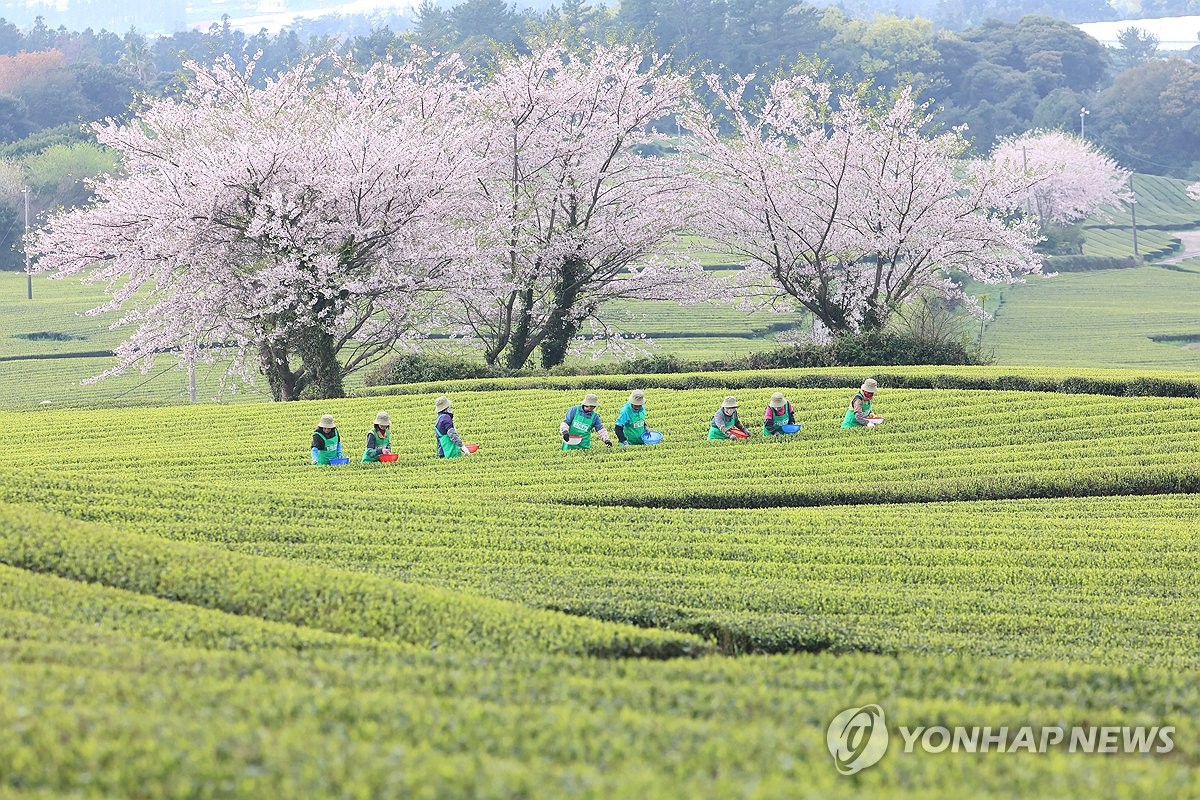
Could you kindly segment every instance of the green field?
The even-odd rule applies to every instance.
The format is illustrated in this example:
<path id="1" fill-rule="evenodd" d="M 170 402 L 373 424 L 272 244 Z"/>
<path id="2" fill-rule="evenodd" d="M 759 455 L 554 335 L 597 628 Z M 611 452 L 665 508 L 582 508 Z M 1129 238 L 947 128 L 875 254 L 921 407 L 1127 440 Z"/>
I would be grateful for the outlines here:
<path id="1" fill-rule="evenodd" d="M 889 420 L 875 431 L 837 428 L 852 386 L 786 390 L 805 428 L 792 439 L 709 443 L 702 436 L 721 397 L 734 391 L 751 426 L 772 390 L 806 378 L 808 371 L 710 376 L 713 385 L 688 389 L 647 388 L 650 426 L 667 434 L 661 446 L 561 454 L 556 424 L 588 380 L 563 388 L 519 388 L 511 381 L 453 394 L 459 430 L 482 446 L 477 456 L 443 463 L 432 458 L 432 398 L 441 387 L 332 402 L 160 408 L 29 410 L 10 415 L 13 447 L 0 452 L 0 711 L 0 793 L 5 796 L 306 797 L 1183 797 L 1200 793 L 1200 596 L 1195 581 L 1200 555 L 1193 519 L 1200 488 L 1200 421 L 1193 398 L 882 386 L 877 407 Z M 905 753 L 897 725 L 1038 727 L 1173 726 L 1170 753 Z M 319 413 L 334 412 L 355 462 L 369 421 L 380 407 L 392 412 L 397 463 L 318 468 L 307 465 L 307 434 Z M 838 711 L 874 703 L 886 710 L 893 740 L 881 762 L 847 778 L 835 770 L 825 730 Z M 1109 389 L 1187 386 L 1195 374 L 1097 372 Z M 959 380 L 1069 381 L 1069 372 L 988 368 L 958 372 Z M 610 422 L 627 392 L 600 388 L 601 412 Z M 952 380 L 927 367 L 894 380 Z"/>
<path id="2" fill-rule="evenodd" d="M 1051 278 L 1030 278 L 1026 283 L 1005 287 L 994 294 L 988 309 L 996 318 L 987 324 L 983 339 L 984 350 L 994 353 L 997 363 L 1056 366 L 1090 366 L 1200 370 L 1200 350 L 1193 345 L 1200 337 L 1200 258 L 1179 263 L 1085 273 L 1064 273 Z M 997 308 L 995 296 L 1003 299 Z"/>

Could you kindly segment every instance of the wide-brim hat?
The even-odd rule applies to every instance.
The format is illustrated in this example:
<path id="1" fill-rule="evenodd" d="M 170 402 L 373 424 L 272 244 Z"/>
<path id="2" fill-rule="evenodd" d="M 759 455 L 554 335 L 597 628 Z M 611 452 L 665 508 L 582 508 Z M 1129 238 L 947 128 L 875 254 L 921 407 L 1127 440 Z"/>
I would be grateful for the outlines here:
<path id="1" fill-rule="evenodd" d="M 450 409 L 451 403 L 448 397 L 443 395 L 435 399 L 435 411 L 440 412 Z"/>
<path id="2" fill-rule="evenodd" d="M 737 408 L 739 404 L 735 396 L 726 396 L 722 404 L 722 408 Z"/>
<path id="3" fill-rule="evenodd" d="M 786 400 L 784 396 L 781 392 L 775 392 L 771 397 L 769 404 L 773 409 L 780 409 L 784 408 L 786 404 Z"/>
<path id="4" fill-rule="evenodd" d="M 334 417 L 329 414 L 325 414 L 320 419 L 318 423 L 318 427 L 325 428 L 331 428 L 336 427 Z"/>
<path id="5" fill-rule="evenodd" d="M 385 411 L 381 411 L 377 413 L 373 424 L 379 427 L 390 427 L 390 419 L 389 414 Z"/>
<path id="6" fill-rule="evenodd" d="M 598 407 L 600 403 L 598 397 L 593 393 L 587 393 L 584 397 L 581 405 L 587 406 Z"/>
<path id="7" fill-rule="evenodd" d="M 875 393 L 878 389 L 878 385 L 875 379 L 871 378 L 867 378 L 861 386 L 860 390 L 866 393 Z"/>
<path id="8" fill-rule="evenodd" d="M 644 390 L 633 390 L 630 395 L 629 402 L 634 405 L 640 405 L 644 404 L 645 398 Z"/>

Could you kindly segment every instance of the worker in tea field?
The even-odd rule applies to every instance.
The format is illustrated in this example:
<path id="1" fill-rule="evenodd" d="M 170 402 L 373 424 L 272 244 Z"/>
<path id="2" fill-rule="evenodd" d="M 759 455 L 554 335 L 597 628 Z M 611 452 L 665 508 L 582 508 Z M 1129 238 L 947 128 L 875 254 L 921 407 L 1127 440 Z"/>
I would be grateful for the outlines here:
<path id="1" fill-rule="evenodd" d="M 320 419 L 312 437 L 311 454 L 313 464 L 328 465 L 333 458 L 342 458 L 342 448 L 338 431 L 332 415 L 326 413 Z"/>
<path id="2" fill-rule="evenodd" d="M 643 445 L 646 428 L 645 421 L 646 415 L 644 391 L 639 389 L 632 391 L 628 402 L 622 407 L 615 423 L 615 429 L 618 440 L 621 446 L 632 445 Z"/>
<path id="3" fill-rule="evenodd" d="M 436 418 L 434 428 L 438 458 L 455 458 L 466 455 L 471 455 L 472 451 L 467 448 L 455 427 L 451 407 L 451 402 L 447 396 L 443 395 L 435 399 L 435 406 Z"/>
<path id="4" fill-rule="evenodd" d="M 380 461 L 380 455 L 391 453 L 390 446 L 390 418 L 388 413 L 384 411 L 379 411 L 376 416 L 372 426 L 372 430 L 368 432 L 366 439 L 366 448 L 362 457 L 362 463 L 375 463 Z"/>
<path id="5" fill-rule="evenodd" d="M 763 436 L 767 437 L 785 434 L 789 432 L 783 429 L 784 425 L 795 425 L 795 421 L 793 409 L 790 403 L 781 392 L 775 392 L 771 397 L 764 414 Z"/>
<path id="6" fill-rule="evenodd" d="M 873 427 L 884 420 L 880 417 L 876 416 L 872 411 L 873 398 L 878 389 L 876 379 L 868 378 L 861 386 L 859 391 L 851 399 L 850 406 L 846 412 L 841 427 L 845 428 L 864 427 Z"/>
<path id="7" fill-rule="evenodd" d="M 571 406 L 559 428 L 563 439 L 562 451 L 590 449 L 591 435 L 594 430 L 607 447 L 613 447 L 609 434 L 605 428 L 596 409 L 599 404 L 598 396 L 588 392 L 580 405 Z"/>
<path id="8" fill-rule="evenodd" d="M 748 429 L 738 419 L 737 410 L 739 406 L 736 396 L 727 396 L 713 418 L 707 438 L 711 440 L 746 439 L 749 435 Z"/>

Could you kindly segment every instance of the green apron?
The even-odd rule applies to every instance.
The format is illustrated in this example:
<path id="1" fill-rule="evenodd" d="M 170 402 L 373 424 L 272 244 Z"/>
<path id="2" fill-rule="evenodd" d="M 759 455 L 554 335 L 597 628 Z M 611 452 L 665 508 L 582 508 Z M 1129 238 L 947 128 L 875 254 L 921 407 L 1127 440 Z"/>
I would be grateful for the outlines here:
<path id="1" fill-rule="evenodd" d="M 626 443 L 630 445 L 644 445 L 643 436 L 645 432 L 645 425 L 646 409 L 644 405 L 641 411 L 633 411 L 631 407 L 628 417 L 628 422 L 622 426 L 622 432 L 625 438 Z"/>
<path id="2" fill-rule="evenodd" d="M 317 465 L 329 465 L 331 460 L 338 457 L 339 439 L 339 434 L 336 427 L 331 435 L 327 436 L 319 430 L 314 431 L 324 443 L 324 448 L 317 450 Z"/>
<path id="3" fill-rule="evenodd" d="M 774 409 L 771 410 L 775 412 L 772 417 L 772 421 L 769 428 L 764 419 L 763 434 L 764 437 L 769 437 L 776 434 L 783 434 L 779 427 L 789 418 L 791 411 L 790 401 L 787 401 L 783 409 L 777 411 Z"/>
<path id="4" fill-rule="evenodd" d="M 865 416 L 870 414 L 872 403 L 865 398 L 860 391 L 852 399 L 851 404 L 846 413 L 841 427 L 845 428 L 862 427 L 863 425 L 857 421 L 853 406 L 853 400 L 858 399 L 862 401 L 862 412 Z"/>
<path id="5" fill-rule="evenodd" d="M 568 435 L 582 436 L 582 440 L 577 446 L 564 442 L 562 446 L 562 451 L 584 449 L 590 449 L 590 441 L 595 411 L 587 415 L 580 409 L 574 416 L 569 426 Z"/>
<path id="6" fill-rule="evenodd" d="M 390 449 L 390 427 L 387 434 L 381 438 L 376 432 L 376 451 L 385 448 Z M 378 453 L 370 457 L 365 449 L 362 459 L 362 463 L 380 462 Z"/>
<path id="7" fill-rule="evenodd" d="M 717 426 L 716 419 L 716 414 L 712 422 L 707 437 L 710 440 L 728 440 L 730 437 Z M 730 427 L 735 427 L 738 423 L 737 411 L 735 410 L 730 421 Z"/>
<path id="8" fill-rule="evenodd" d="M 435 424 L 435 434 L 441 447 L 442 453 L 444 458 L 452 458 L 461 457 L 463 453 L 462 449 L 454 442 L 448 434 L 439 434 Z"/>

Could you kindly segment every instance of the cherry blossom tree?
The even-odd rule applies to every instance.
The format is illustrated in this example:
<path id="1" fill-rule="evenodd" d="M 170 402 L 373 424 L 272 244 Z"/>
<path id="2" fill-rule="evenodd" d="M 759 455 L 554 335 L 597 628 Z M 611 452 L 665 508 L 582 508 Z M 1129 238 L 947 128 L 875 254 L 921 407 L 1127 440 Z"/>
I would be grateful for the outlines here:
<path id="1" fill-rule="evenodd" d="M 662 140 L 652 127 L 676 109 L 689 92 L 688 78 L 668 70 L 665 59 L 628 45 L 598 45 L 586 53 L 572 52 L 559 43 L 543 42 L 529 54 L 502 56 L 488 79 L 473 96 L 471 113 L 488 128 L 480 146 L 485 165 L 478 179 L 478 214 L 465 222 L 476 234 L 477 248 L 469 276 L 454 292 L 461 306 L 456 331 L 483 343 L 486 361 L 520 369 L 540 347 L 543 366 L 558 365 L 587 326 L 599 324 L 597 313 L 608 302 L 624 298 L 700 300 L 709 298 L 702 269 L 679 251 L 678 233 L 686 228 L 690 212 L 682 194 L 688 180 L 675 157 L 640 155 L 638 149 Z"/>
<path id="2" fill-rule="evenodd" d="M 1093 144 L 1075 135 L 1059 131 L 1032 131 L 1019 136 L 1002 139 L 993 149 L 990 158 L 1004 169 L 1027 172 L 1029 186 L 1021 202 L 1027 213 L 1036 216 L 1042 226 L 1053 225 L 1063 226 L 1108 208 L 1114 208 L 1133 199 L 1128 186 L 1130 172 L 1121 168 Z"/>
<path id="3" fill-rule="evenodd" d="M 456 61 L 417 55 L 404 63 L 381 62 L 362 70 L 334 56 L 310 60 L 256 89 L 252 81 L 254 62 L 240 70 L 229 60 L 212 67 L 188 63 L 191 79 L 179 97 L 150 100 L 130 125 L 110 121 L 94 125 L 99 141 L 121 153 L 121 172 L 96 181 L 94 204 L 54 216 L 35 240 L 39 269 L 107 283 L 112 298 L 95 312 L 125 310 L 113 327 L 132 326 L 135 332 L 119 347 L 117 364 L 100 378 L 138 366 L 145 370 L 164 350 L 189 363 L 229 357 L 227 377 L 252 379 L 255 366 L 266 374 L 276 399 L 342 396 L 342 377 L 374 361 L 399 339 L 427 332 L 438 294 L 452 278 L 455 252 L 468 245 L 451 217 L 477 160 L 466 145 L 474 137 L 455 105 L 463 90 Z"/>
<path id="4" fill-rule="evenodd" d="M 1024 174 L 989 162 L 964 162 L 968 144 L 961 130 L 932 135 L 930 116 L 907 89 L 887 98 L 853 87 L 838 87 L 810 73 L 774 81 L 759 100 L 750 100 L 747 90 L 755 76 L 736 78 L 728 86 L 713 74 L 705 77 L 720 106 L 720 117 L 694 106 L 687 117 L 693 137 L 694 169 L 707 178 L 694 201 L 703 211 L 699 229 L 747 264 L 742 283 L 751 290 L 765 285 L 794 299 L 832 333 L 883 326 L 891 310 L 913 297 L 931 291 L 950 298 L 961 293 L 950 277 L 957 272 L 983 282 L 1008 282 L 1039 269 L 1036 225 L 1013 214 L 1027 185 Z"/>

